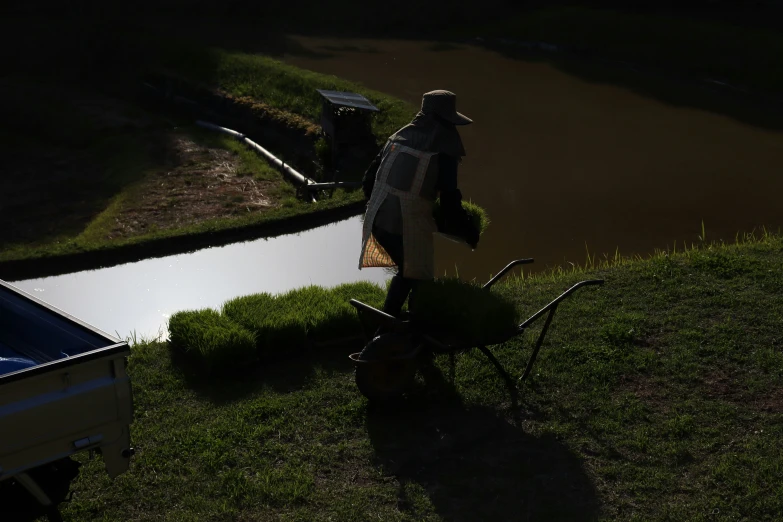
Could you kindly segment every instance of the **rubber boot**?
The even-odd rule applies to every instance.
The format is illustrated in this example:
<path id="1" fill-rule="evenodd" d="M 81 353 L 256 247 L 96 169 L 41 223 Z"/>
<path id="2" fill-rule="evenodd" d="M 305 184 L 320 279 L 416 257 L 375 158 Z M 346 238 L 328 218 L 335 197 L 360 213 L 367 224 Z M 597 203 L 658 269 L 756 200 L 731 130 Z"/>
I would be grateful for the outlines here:
<path id="1" fill-rule="evenodd" d="M 392 278 L 383 308 L 384 312 L 395 317 L 399 317 L 403 306 L 407 298 L 412 289 L 413 285 L 411 280 L 404 278 L 397 274 Z"/>

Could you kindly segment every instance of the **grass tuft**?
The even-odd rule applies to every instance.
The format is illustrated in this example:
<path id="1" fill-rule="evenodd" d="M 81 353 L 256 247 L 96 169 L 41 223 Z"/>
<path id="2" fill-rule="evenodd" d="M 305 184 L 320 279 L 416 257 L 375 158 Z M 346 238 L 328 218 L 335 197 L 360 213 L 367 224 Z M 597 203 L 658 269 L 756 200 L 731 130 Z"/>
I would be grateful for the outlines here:
<path id="1" fill-rule="evenodd" d="M 217 64 L 213 69 L 202 67 L 191 67 L 186 64 L 170 64 L 169 68 L 187 79 L 212 86 L 239 98 L 248 98 L 260 101 L 275 109 L 283 110 L 301 117 L 311 122 L 319 122 L 322 105 L 322 100 L 316 89 L 322 89 L 355 92 L 363 95 L 381 110 L 372 118 L 372 129 L 380 144 L 390 135 L 412 119 L 416 112 L 416 108 L 403 101 L 335 76 L 322 74 L 298 68 L 266 56 L 229 51 L 214 48 L 209 50 L 211 63 Z"/>

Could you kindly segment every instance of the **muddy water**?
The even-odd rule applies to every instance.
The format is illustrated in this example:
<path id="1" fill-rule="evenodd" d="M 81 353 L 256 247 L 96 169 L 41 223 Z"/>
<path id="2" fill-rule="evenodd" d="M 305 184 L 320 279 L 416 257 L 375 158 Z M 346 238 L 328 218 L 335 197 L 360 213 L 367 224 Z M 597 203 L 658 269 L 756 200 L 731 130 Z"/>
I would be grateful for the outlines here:
<path id="1" fill-rule="evenodd" d="M 193 253 L 153 259 L 102 269 L 46 278 L 12 282 L 13 285 L 110 334 L 124 338 L 134 332 L 139 336 L 156 337 L 160 334 L 166 335 L 168 317 L 176 311 L 209 307 L 217 309 L 228 299 L 257 292 L 277 293 L 312 284 L 330 287 L 346 282 L 366 280 L 382 283 L 388 277 L 383 269 L 357 270 L 360 246 L 356 239 L 361 236 L 361 220 L 357 217 L 302 233 L 202 250 Z"/>
<path id="2" fill-rule="evenodd" d="M 438 241 L 436 259 L 440 274 L 458 268 L 461 277 L 485 279 L 512 258 L 535 257 L 537 269 L 569 262 L 585 262 L 587 246 L 591 253 L 649 254 L 655 249 L 697 240 L 703 219 L 709 238 L 733 240 L 737 232 L 764 225 L 776 229 L 783 224 L 783 206 L 779 202 L 783 187 L 783 134 L 752 127 L 725 116 L 690 108 L 673 106 L 610 84 L 591 83 L 544 63 L 511 59 L 483 49 L 466 46 L 438 52 L 425 42 L 298 39 L 306 48 L 329 57 L 285 56 L 285 60 L 293 65 L 346 78 L 419 105 L 422 92 L 443 88 L 458 93 L 458 108 L 476 122 L 462 131 L 467 153 L 459 175 L 463 194 L 486 208 L 493 222 L 475 252 L 444 240 Z"/>

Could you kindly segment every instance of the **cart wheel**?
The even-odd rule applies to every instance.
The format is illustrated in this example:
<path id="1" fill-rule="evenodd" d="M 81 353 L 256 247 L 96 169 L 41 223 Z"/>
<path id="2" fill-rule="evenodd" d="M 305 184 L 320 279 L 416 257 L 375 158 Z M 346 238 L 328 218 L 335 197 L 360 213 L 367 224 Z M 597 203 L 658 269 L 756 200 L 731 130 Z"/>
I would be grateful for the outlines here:
<path id="1" fill-rule="evenodd" d="M 418 366 L 418 358 L 414 356 L 389 360 L 384 360 L 413 352 L 414 348 L 411 343 L 410 337 L 405 335 L 387 334 L 374 339 L 363 349 L 360 355 L 360 360 L 373 362 L 357 365 L 355 372 L 355 381 L 360 392 L 368 399 L 375 402 L 390 402 L 401 397 L 413 384 Z"/>

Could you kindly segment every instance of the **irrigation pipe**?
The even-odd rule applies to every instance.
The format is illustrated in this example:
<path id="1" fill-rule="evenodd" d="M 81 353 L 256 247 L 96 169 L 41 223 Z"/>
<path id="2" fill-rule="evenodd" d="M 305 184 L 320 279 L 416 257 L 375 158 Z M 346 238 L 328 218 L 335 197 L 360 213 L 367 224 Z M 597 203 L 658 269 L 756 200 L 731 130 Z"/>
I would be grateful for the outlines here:
<path id="1" fill-rule="evenodd" d="M 306 186 L 316 184 L 313 180 L 304 176 L 279 159 L 271 153 L 239 132 L 204 121 L 198 120 L 196 125 L 233 136 L 238 140 L 242 142 L 262 155 L 278 168 L 296 183 Z M 308 191 L 308 196 L 311 200 L 314 204 L 316 200 L 312 191 Z"/>

